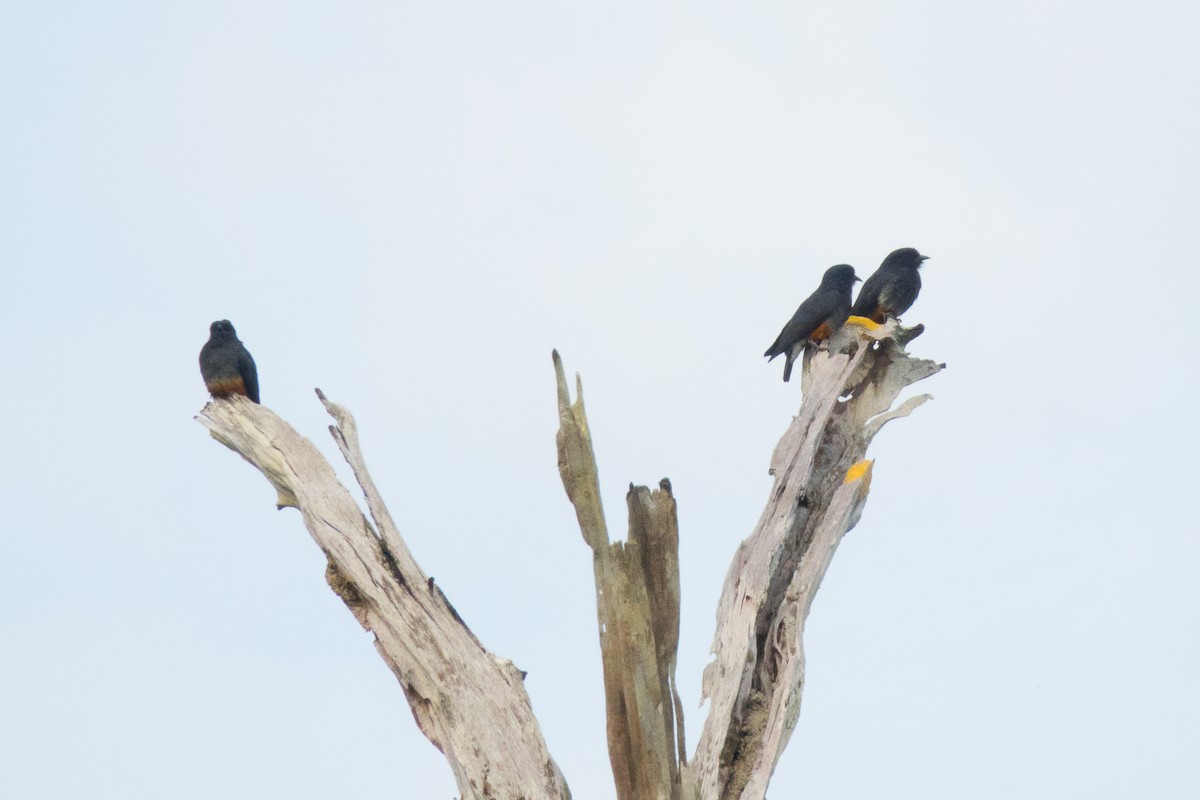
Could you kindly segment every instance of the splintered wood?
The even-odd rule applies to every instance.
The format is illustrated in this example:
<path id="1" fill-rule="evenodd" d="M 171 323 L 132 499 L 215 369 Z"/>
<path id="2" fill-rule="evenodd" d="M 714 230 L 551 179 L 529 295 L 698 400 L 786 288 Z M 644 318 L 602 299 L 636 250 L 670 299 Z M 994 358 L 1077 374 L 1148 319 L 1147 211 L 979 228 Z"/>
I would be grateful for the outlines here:
<path id="1" fill-rule="evenodd" d="M 629 516 L 628 541 L 610 543 L 602 507 L 595 459 L 583 404 L 581 380 L 576 379 L 576 400 L 572 404 L 560 357 L 554 351 L 560 424 L 557 439 L 559 469 L 566 493 L 575 507 L 584 542 L 592 549 L 606 705 L 609 754 L 619 800 L 680 800 L 684 766 L 683 719 L 674 677 L 679 630 L 678 528 L 675 501 L 666 478 L 656 490 L 631 485 L 626 498 Z"/>

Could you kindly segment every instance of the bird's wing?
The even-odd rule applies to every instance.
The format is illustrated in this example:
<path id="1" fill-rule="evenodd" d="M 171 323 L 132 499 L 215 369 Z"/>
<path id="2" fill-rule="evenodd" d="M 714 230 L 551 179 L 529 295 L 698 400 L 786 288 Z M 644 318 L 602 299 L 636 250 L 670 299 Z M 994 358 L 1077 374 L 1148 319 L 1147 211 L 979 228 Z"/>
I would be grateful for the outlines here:
<path id="1" fill-rule="evenodd" d="M 890 282 L 880 295 L 879 301 L 897 316 L 901 315 L 911 307 L 917 298 L 921 287 L 920 275 L 913 269 L 909 275 L 897 276 L 897 279 Z"/>
<path id="2" fill-rule="evenodd" d="M 256 366 L 251 354 L 242 346 L 239 353 L 237 365 L 239 373 L 242 377 L 247 396 L 255 403 L 260 403 L 259 387 Z"/>
<path id="3" fill-rule="evenodd" d="M 879 304 L 881 291 L 888 280 L 885 270 L 879 268 L 864 282 L 854 303 L 850 313 L 857 316 L 870 316 L 874 314 Z"/>
<path id="4" fill-rule="evenodd" d="M 797 343 L 805 339 L 824 321 L 836 313 L 840 304 L 839 293 L 835 290 L 822 291 L 818 290 L 801 304 L 789 321 L 783 328 L 775 341 L 764 355 L 772 358 L 780 354 L 788 352 Z"/>

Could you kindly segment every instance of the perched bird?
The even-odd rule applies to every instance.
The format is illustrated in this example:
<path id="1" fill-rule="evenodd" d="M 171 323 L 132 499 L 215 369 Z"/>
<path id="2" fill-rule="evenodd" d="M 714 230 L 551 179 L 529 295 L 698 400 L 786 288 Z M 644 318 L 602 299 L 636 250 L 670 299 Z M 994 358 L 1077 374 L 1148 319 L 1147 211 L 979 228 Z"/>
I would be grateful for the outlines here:
<path id="1" fill-rule="evenodd" d="M 865 317 L 882 324 L 887 316 L 898 317 L 910 308 L 917 298 L 921 287 L 921 281 L 918 269 L 928 257 L 920 254 L 915 248 L 902 248 L 894 251 L 885 258 L 881 265 L 864 283 L 851 311 L 851 315 Z"/>
<path id="2" fill-rule="evenodd" d="M 777 338 L 764 354 L 770 360 L 779 355 L 787 356 L 782 380 L 789 381 L 794 359 L 807 343 L 826 340 L 845 322 L 850 312 L 853 283 L 859 280 L 851 265 L 841 264 L 829 268 L 825 273 L 817 290 L 803 301 Z"/>
<path id="3" fill-rule="evenodd" d="M 238 337 L 232 324 L 227 320 L 217 320 L 210 325 L 210 337 L 200 351 L 199 362 L 201 373 L 207 389 L 215 397 L 227 397 L 233 394 L 240 394 L 246 396 L 255 403 L 260 403 L 258 379 L 255 362 Z"/>

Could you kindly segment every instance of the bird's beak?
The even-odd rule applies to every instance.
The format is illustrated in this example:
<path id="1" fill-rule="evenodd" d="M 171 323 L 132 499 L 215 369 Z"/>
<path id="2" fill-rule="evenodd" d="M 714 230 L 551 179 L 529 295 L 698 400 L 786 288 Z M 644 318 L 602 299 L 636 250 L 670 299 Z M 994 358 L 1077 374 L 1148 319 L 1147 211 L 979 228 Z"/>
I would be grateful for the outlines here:
<path id="1" fill-rule="evenodd" d="M 926 255 L 922 255 L 921 257 L 920 255 L 920 261 L 923 262 L 927 260 L 929 260 L 930 257 Z"/>
<path id="2" fill-rule="evenodd" d="M 863 279 L 855 275 L 854 280 L 854 282 L 861 282 L 862 280 Z"/>

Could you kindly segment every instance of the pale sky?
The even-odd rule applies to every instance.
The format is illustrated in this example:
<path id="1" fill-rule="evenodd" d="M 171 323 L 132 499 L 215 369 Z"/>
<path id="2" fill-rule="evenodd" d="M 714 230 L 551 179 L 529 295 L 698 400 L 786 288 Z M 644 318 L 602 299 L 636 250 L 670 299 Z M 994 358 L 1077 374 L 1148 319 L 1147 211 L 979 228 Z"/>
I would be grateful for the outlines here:
<path id="1" fill-rule="evenodd" d="M 443 758 L 418 732 L 396 681 L 323 577 L 324 560 L 293 510 L 275 511 L 269 484 L 192 420 L 207 399 L 195 359 L 213 319 L 230 318 L 258 362 L 263 402 L 313 439 L 346 476 L 313 387 L 354 411 L 372 472 L 412 550 L 486 646 L 521 667 L 550 748 L 578 800 L 612 800 L 590 562 L 555 467 L 552 347 L 583 377 L 611 529 L 623 532 L 625 487 L 670 476 L 680 507 L 683 608 L 679 677 L 691 753 L 706 711 L 697 707 L 722 577 L 767 499 L 769 453 L 799 404 L 799 387 L 760 355 L 829 264 L 848 262 L 867 275 L 892 248 L 911 245 L 928 254 L 922 295 L 904 320 L 928 327 L 910 349 L 950 367 L 919 387 L 937 398 L 876 439 L 873 490 L 860 524 L 843 543 L 814 605 L 807 632 L 808 677 L 799 725 L 773 780 L 771 798 L 1200 798 L 1200 696 L 1197 366 L 1193 342 L 1200 173 L 1200 8 L 1193 3 L 1078 2 L 721 4 L 73 3 L 15 1 L 0 5 L 0 287 L 10 347 L 0 482 L 7 574 L 0 586 L 0 797 L 132 800 L 360 796 L 448 800 L 458 793 Z"/>

